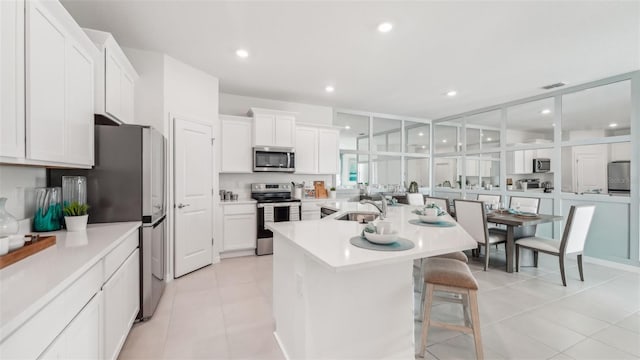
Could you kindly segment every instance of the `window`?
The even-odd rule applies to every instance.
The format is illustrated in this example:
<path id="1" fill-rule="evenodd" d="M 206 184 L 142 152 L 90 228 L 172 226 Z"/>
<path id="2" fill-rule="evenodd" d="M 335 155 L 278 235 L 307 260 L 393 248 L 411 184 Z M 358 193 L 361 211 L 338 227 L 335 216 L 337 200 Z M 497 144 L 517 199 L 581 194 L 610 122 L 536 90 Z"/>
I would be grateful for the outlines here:
<path id="1" fill-rule="evenodd" d="M 402 121 L 375 117 L 373 119 L 373 144 L 372 151 L 383 152 L 401 152 L 401 129 Z"/>
<path id="2" fill-rule="evenodd" d="M 413 122 L 409 121 L 405 121 L 405 142 L 406 146 L 405 153 L 413 153 L 430 154 L 430 125 L 428 124 Z"/>
<path id="3" fill-rule="evenodd" d="M 459 119 L 440 123 L 434 125 L 434 153 L 453 153 L 459 151 L 462 145 L 459 135 L 459 130 L 461 123 Z"/>
<path id="4" fill-rule="evenodd" d="M 436 187 L 455 189 L 460 189 L 461 173 L 459 168 L 460 158 L 458 157 L 440 157 L 438 158 L 434 158 L 434 183 Z"/>
<path id="5" fill-rule="evenodd" d="M 466 124 L 466 151 L 468 152 L 499 148 L 500 144 L 501 110 L 495 110 L 487 112 L 472 115 L 465 118 Z"/>
<path id="6" fill-rule="evenodd" d="M 421 158 L 405 157 L 405 177 L 407 184 L 415 180 L 421 188 L 429 187 L 430 183 L 429 158 Z"/>
<path id="7" fill-rule="evenodd" d="M 401 160 L 401 156 L 394 156 L 372 155 L 371 158 L 371 183 L 381 185 L 400 185 L 402 181 Z"/>
<path id="8" fill-rule="evenodd" d="M 554 118 L 554 98 L 548 98 L 514 106 L 507 108 L 507 142 L 508 146 L 517 146 L 527 144 L 549 144 L 553 142 L 555 122 Z"/>
<path id="9" fill-rule="evenodd" d="M 369 117 L 355 114 L 337 112 L 333 124 L 340 127 L 340 149 L 353 150 L 369 151 Z"/>

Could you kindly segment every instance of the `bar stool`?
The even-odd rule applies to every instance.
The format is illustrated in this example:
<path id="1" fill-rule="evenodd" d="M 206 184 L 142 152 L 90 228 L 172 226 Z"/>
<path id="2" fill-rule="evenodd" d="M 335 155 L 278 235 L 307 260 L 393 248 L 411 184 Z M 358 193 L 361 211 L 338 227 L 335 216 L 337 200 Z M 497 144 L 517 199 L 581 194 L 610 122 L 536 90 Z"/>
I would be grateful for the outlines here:
<path id="1" fill-rule="evenodd" d="M 421 347 L 418 356 L 423 358 L 425 353 L 429 326 L 433 326 L 455 331 L 473 334 L 477 359 L 483 359 L 483 352 L 481 339 L 477 295 L 478 284 L 467 265 L 459 260 L 441 258 L 431 258 L 426 262 L 424 277 L 426 288 L 426 296 L 422 304 L 424 313 L 422 325 Z M 447 298 L 444 300 L 457 302 L 463 305 L 465 326 L 432 321 L 430 315 L 435 291 L 457 294 L 462 295 L 460 300 Z"/>

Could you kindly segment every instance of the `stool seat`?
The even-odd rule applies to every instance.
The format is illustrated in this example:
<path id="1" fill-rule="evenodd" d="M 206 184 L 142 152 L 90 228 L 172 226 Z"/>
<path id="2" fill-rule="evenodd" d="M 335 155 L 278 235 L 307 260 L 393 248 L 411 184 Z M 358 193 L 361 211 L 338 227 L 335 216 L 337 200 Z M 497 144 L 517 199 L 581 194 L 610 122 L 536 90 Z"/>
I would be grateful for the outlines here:
<path id="1" fill-rule="evenodd" d="M 431 284 L 448 286 L 474 290 L 478 290 L 478 283 L 465 263 L 453 259 L 443 258 L 430 258 L 426 263 L 424 277 L 424 281 Z"/>
<path id="2" fill-rule="evenodd" d="M 450 253 L 430 257 L 430 259 L 437 258 L 443 258 L 452 259 L 460 261 L 464 263 L 468 263 L 468 258 L 464 252 L 460 251 L 456 252 Z"/>

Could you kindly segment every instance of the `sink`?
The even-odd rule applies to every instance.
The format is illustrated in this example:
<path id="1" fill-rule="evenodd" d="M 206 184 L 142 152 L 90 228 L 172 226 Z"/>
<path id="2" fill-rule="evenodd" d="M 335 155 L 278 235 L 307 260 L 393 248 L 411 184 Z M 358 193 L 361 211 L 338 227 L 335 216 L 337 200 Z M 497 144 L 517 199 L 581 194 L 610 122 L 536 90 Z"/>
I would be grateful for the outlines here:
<path id="1" fill-rule="evenodd" d="M 373 212 L 348 212 L 334 219 L 338 220 L 349 221 L 355 221 L 361 223 L 367 223 L 373 221 L 379 217 L 379 213 Z"/>

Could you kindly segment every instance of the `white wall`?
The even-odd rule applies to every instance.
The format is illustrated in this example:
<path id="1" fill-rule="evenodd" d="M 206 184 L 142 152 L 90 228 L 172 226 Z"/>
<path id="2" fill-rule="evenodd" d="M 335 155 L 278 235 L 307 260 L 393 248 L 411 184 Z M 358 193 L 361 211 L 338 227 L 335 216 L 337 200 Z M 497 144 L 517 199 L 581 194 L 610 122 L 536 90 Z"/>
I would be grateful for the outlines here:
<path id="1" fill-rule="evenodd" d="M 250 198 L 250 183 L 289 183 L 293 181 L 297 183 L 305 182 L 305 185 L 313 187 L 313 181 L 324 181 L 327 189 L 333 186 L 332 177 L 331 175 L 303 175 L 280 173 L 253 173 L 249 174 L 220 174 L 220 188 L 229 191 L 239 194 L 239 198 Z"/>
<path id="2" fill-rule="evenodd" d="M 30 218 L 34 215 L 35 204 L 34 187 L 46 187 L 46 176 L 45 169 L 40 167 L 14 166 L 6 165 L 0 165 L 0 197 L 7 197 L 6 210 L 19 220 Z"/>
<path id="3" fill-rule="evenodd" d="M 298 122 L 331 125 L 333 121 L 333 108 L 325 106 L 288 102 L 276 100 L 252 97 L 225 93 L 220 93 L 220 114 L 241 116 L 245 116 L 251 107 L 255 107 L 278 110 L 289 111 L 298 113 L 296 119 Z"/>
<path id="4" fill-rule="evenodd" d="M 136 83 L 135 90 L 135 116 L 134 120 L 135 124 L 152 126 L 168 137 L 167 129 L 165 127 L 165 115 L 163 106 L 164 102 L 164 66 L 165 62 L 164 55 L 160 53 L 128 48 L 123 48 L 126 55 L 138 73 L 140 77 Z"/>

